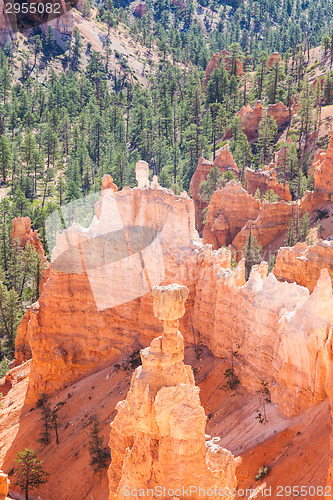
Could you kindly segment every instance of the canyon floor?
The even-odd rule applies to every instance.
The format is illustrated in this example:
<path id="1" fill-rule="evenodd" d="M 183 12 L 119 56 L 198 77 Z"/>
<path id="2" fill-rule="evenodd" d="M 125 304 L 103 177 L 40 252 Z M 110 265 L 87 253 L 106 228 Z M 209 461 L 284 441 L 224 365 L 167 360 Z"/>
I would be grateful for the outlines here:
<path id="1" fill-rule="evenodd" d="M 264 485 L 266 489 L 271 487 L 271 498 L 278 498 L 278 487 L 299 486 L 325 486 L 329 459 L 330 417 L 329 400 L 307 409 L 297 416 L 289 419 L 283 416 L 274 404 L 266 404 L 267 423 L 260 423 L 257 417 L 257 410 L 262 410 L 261 394 L 250 394 L 242 388 L 231 391 L 221 389 L 225 382 L 224 373 L 228 365 L 225 360 L 215 358 L 206 347 L 199 358 L 191 347 L 185 350 L 185 362 L 192 366 L 196 375 L 196 382 L 200 389 L 200 398 L 208 419 L 206 433 L 221 438 L 219 444 L 232 452 L 237 458 L 238 465 L 236 471 L 239 490 L 254 489 Z M 115 407 L 118 402 L 125 398 L 130 384 L 132 371 L 116 371 L 113 365 L 90 375 L 54 394 L 51 399 L 51 408 L 58 404 L 59 437 L 60 443 L 56 444 L 54 434 L 50 445 L 46 446 L 38 442 L 41 426 L 39 409 L 25 405 L 24 400 L 30 373 L 30 361 L 11 370 L 12 382 L 5 385 L 2 379 L 3 402 L 4 406 L 0 418 L 0 460 L 6 473 L 16 466 L 14 459 L 18 451 L 28 447 L 33 448 L 44 462 L 45 470 L 51 474 L 48 482 L 39 489 L 39 497 L 32 494 L 31 499 L 56 500 L 83 499 L 92 500 L 105 500 L 108 495 L 107 469 L 95 475 L 89 463 L 89 429 L 93 417 L 97 415 L 102 424 L 104 442 L 106 446 L 109 436 L 110 423 L 116 415 Z M 261 481 L 256 481 L 255 477 L 264 465 L 271 469 L 269 475 Z M 10 486 L 11 498 L 20 499 L 17 488 Z M 236 498 L 247 498 L 250 494 L 241 494 Z M 283 495 L 285 499 L 293 496 Z"/>

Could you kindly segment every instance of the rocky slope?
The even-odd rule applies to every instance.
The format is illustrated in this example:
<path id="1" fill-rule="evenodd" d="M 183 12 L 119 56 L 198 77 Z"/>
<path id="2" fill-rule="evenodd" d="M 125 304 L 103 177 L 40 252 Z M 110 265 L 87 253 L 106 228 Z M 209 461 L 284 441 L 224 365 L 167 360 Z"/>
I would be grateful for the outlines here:
<path id="1" fill-rule="evenodd" d="M 279 282 L 272 273 L 267 276 L 267 263 L 254 267 L 247 284 L 244 275 L 244 260 L 232 269 L 230 252 L 223 248 L 216 251 L 198 239 L 194 227 L 194 205 L 186 195 L 176 196 L 170 191 L 159 188 L 155 180 L 154 187 L 126 188 L 117 193 L 108 184 L 99 203 L 100 213 L 86 230 L 76 224 L 59 236 L 41 298 L 31 309 L 21 326 L 17 342 L 21 349 L 27 341 L 32 352 L 31 373 L 28 381 L 28 363 L 14 369 L 5 400 L 4 418 L 0 422 L 2 445 L 0 467 L 8 473 L 16 453 L 31 441 L 35 447 L 38 433 L 38 411 L 33 409 L 39 393 L 45 391 L 52 395 L 52 404 L 65 403 L 60 409 L 65 422 L 63 448 L 38 449 L 55 475 L 41 490 L 46 497 L 53 500 L 56 477 L 63 471 L 64 493 L 57 500 L 85 498 L 87 490 L 94 500 L 102 499 L 107 487 L 106 476 L 97 485 L 90 479 L 87 451 L 83 452 L 89 414 L 101 413 L 103 425 L 113 420 L 115 406 L 129 386 L 127 374 L 114 368 L 116 363 L 128 367 L 129 356 L 152 341 L 161 331 L 161 324 L 152 318 L 152 287 L 157 279 L 164 286 L 176 281 L 189 288 L 188 308 L 180 324 L 186 346 L 193 346 L 191 363 L 196 369 L 199 382 L 208 392 L 202 394 L 204 408 L 209 416 L 208 429 L 220 428 L 221 444 L 233 453 L 244 453 L 243 472 L 236 474 L 241 485 L 253 484 L 253 464 L 249 457 L 252 452 L 264 464 L 268 460 L 281 471 L 300 457 L 298 452 L 292 460 L 285 451 L 289 440 L 297 444 L 298 434 L 294 430 L 300 422 L 317 432 L 317 423 L 327 436 L 321 450 L 319 465 L 311 476 L 306 455 L 302 479 L 308 484 L 324 485 L 328 471 L 330 425 L 329 416 L 329 399 L 331 395 L 333 304 L 331 279 L 327 271 L 322 269 L 313 292 L 294 283 Z M 121 484 L 120 464 L 126 448 L 134 446 L 132 429 L 120 437 L 122 411 L 132 407 L 135 416 L 135 401 L 146 401 L 148 416 L 152 414 L 139 381 L 142 374 L 150 380 L 150 353 L 159 358 L 158 339 L 143 356 L 143 368 L 136 372 L 127 402 L 119 406 L 119 418 L 114 425 L 117 437 L 110 443 L 115 457 L 112 492 Z M 200 415 L 201 431 L 205 420 L 188 371 L 179 359 L 179 371 L 185 376 L 170 385 L 174 388 L 182 381 L 190 386 L 191 402 L 183 390 L 181 400 L 160 396 L 163 408 L 180 404 L 188 406 Z M 139 451 L 135 446 L 126 459 L 123 481 L 134 480 L 133 467 L 139 460 Z M 69 471 L 86 473 L 86 483 L 70 482 Z M 261 423 L 254 425 L 258 410 L 271 424 L 264 433 Z M 148 475 L 152 448 L 148 447 L 141 470 Z M 309 206 L 323 199 L 322 194 L 307 194 L 305 201 Z M 294 466 L 290 481 L 297 484 L 300 467 Z M 313 450 L 313 442 L 302 439 L 301 449 Z M 100 384 L 96 397 L 91 390 L 87 401 L 87 387 L 95 387 Z M 82 450 L 82 462 L 75 463 L 77 450 Z M 155 249 L 151 255 L 149 248 L 159 242 L 161 254 Z M 231 191 L 242 188 L 232 183 L 224 189 Z M 124 303 L 110 306 L 119 295 Z M 267 390 L 271 403 L 262 403 Z M 148 183 L 139 175 L 138 182 L 142 186 Z M 141 234 L 142 227 L 156 231 Z M 67 470 L 61 454 L 68 456 Z M 278 486 L 278 473 L 271 483 Z M 229 394 L 219 389 L 232 388 Z M 58 469 L 53 468 L 54 455 Z M 160 414 L 170 415 L 164 408 Z M 102 281 L 98 270 L 103 269 Z M 251 195 L 241 192 L 245 199 Z M 253 198 L 254 210 L 258 202 Z M 202 460 L 203 446 L 199 451 Z"/>

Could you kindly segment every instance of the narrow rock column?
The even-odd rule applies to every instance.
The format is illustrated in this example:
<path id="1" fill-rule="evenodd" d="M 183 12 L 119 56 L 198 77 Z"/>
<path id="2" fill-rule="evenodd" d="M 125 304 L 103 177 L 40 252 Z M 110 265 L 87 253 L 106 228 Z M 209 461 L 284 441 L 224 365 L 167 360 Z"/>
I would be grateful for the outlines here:
<path id="1" fill-rule="evenodd" d="M 110 445 L 112 461 L 108 472 L 110 491 L 109 500 L 124 500 L 128 497 L 137 500 L 145 496 L 154 500 L 160 497 L 169 500 L 176 498 L 208 499 L 213 495 L 228 500 L 234 499 L 231 490 L 236 489 L 235 460 L 231 453 L 217 445 L 218 438 L 211 439 L 205 435 L 206 417 L 199 396 L 199 388 L 195 386 L 194 376 L 191 367 L 183 364 L 184 352 L 183 338 L 178 329 L 178 319 L 185 314 L 185 302 L 189 293 L 187 287 L 175 284 L 164 287 L 153 287 L 154 315 L 164 322 L 164 331 L 162 336 L 154 339 L 149 346 L 141 351 L 142 365 L 135 370 L 126 400 L 118 403 L 117 408 L 118 413 L 111 425 Z M 162 494 L 160 488 L 165 489 Z"/>
<path id="2" fill-rule="evenodd" d="M 138 183 L 138 187 L 142 189 L 148 187 L 149 187 L 149 179 L 148 181 L 149 173 L 149 166 L 147 162 L 143 161 L 140 161 L 136 163 L 136 179 Z"/>

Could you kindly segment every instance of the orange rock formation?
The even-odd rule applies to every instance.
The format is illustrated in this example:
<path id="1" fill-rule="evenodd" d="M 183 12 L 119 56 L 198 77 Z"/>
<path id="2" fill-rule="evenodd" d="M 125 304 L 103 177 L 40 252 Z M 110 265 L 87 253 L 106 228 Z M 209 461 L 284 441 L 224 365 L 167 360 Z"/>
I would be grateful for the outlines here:
<path id="1" fill-rule="evenodd" d="M 305 243 L 299 242 L 293 247 L 281 247 L 276 258 L 276 263 L 273 271 L 277 279 L 290 282 L 294 282 L 298 284 L 307 287 L 312 293 L 319 278 L 320 274 L 323 269 L 327 269 L 331 273 L 333 273 L 333 242 L 320 240 L 316 244 L 309 246 Z"/>
<path id="2" fill-rule="evenodd" d="M 214 53 L 210 61 L 207 66 L 206 71 L 206 77 L 203 86 L 205 88 L 214 70 L 218 68 L 222 63 L 227 71 L 232 71 L 232 57 L 230 53 L 225 49 L 218 53 Z M 243 72 L 242 64 L 239 59 L 236 59 L 237 71 L 237 76 L 241 76 Z"/>
<path id="3" fill-rule="evenodd" d="M 179 262 L 185 262 L 197 233 L 194 227 L 194 212 L 193 203 L 187 195 L 175 196 L 171 190 L 146 188 L 124 188 L 121 192 L 103 191 L 100 219 L 95 217 L 88 232 L 76 225 L 59 236 L 56 248 L 53 253 L 49 276 L 43 288 L 43 292 L 37 304 L 25 318 L 17 340 L 18 351 L 17 358 L 21 360 L 21 353 L 25 351 L 24 338 L 28 340 L 32 353 L 32 363 L 28 399 L 33 401 L 41 391 L 51 392 L 122 355 L 125 341 L 129 352 L 134 350 L 136 346 L 149 343 L 158 329 L 158 324 L 147 325 L 147 314 L 152 305 L 149 284 L 155 277 L 165 274 L 164 283 L 173 282 L 179 272 Z M 130 272 L 125 268 L 126 258 L 117 261 L 112 269 L 116 274 L 108 275 L 103 267 L 107 260 L 102 235 L 106 232 L 111 235 L 117 224 L 114 209 L 114 202 L 118 208 L 118 215 L 125 227 L 145 227 L 149 233 L 154 231 L 158 237 L 141 254 L 146 266 L 150 265 L 152 269 L 142 269 L 139 252 L 135 253 Z M 75 241 L 87 242 L 88 265 L 83 269 Z M 125 295 L 115 308 L 108 305 L 110 300 Z M 188 275 L 190 260 L 184 266 L 184 281 Z M 138 287 L 144 288 L 142 293 L 132 295 Z M 138 328 L 141 332 L 138 345 Z M 155 263 L 156 256 L 162 260 Z M 72 240 L 73 246 L 67 246 Z M 92 248 L 91 261 L 89 254 Z"/>
<path id="4" fill-rule="evenodd" d="M 9 483 L 8 479 L 8 475 L 4 473 L 0 470 L 0 500 L 6 500 L 8 493 L 8 487 Z"/>
<path id="5" fill-rule="evenodd" d="M 206 258 L 196 288 L 195 301 L 192 314 L 194 331 L 200 336 L 201 342 L 209 347 L 215 356 L 231 359 L 231 349 L 238 349 L 237 371 L 242 384 L 250 391 L 260 390 L 263 381 L 269 384 L 272 401 L 278 404 L 281 412 L 288 416 L 295 415 L 304 409 L 325 399 L 328 395 L 327 384 L 330 366 L 326 349 L 327 334 L 333 325 L 333 303 L 330 277 L 326 270 L 322 271 L 314 292 L 309 297 L 309 291 L 303 287 L 285 282 L 279 282 L 271 272 L 267 278 L 267 265 L 254 266 L 248 282 L 244 285 L 244 260 L 233 270 L 215 265 L 214 252 L 210 259 Z M 309 367 L 305 371 L 302 366 Z"/>
<path id="6" fill-rule="evenodd" d="M 184 303 L 188 295 L 188 288 L 174 284 L 166 287 L 156 287 L 153 292 L 154 298 L 154 315 L 159 319 L 164 321 L 164 331 L 161 337 L 156 338 L 151 342 L 150 347 L 141 351 L 142 367 L 137 368 L 132 378 L 130 390 L 125 401 L 121 401 L 117 406 L 118 413 L 111 425 L 110 445 L 112 460 L 109 470 L 110 500 L 126 498 L 132 492 L 132 498 L 138 498 L 149 489 L 153 492 L 156 487 L 166 486 L 164 498 L 189 496 L 194 499 L 211 497 L 211 491 L 224 491 L 223 497 L 229 500 L 234 497 L 228 492 L 236 487 L 235 462 L 232 453 L 219 447 L 214 439 L 205 436 L 206 417 L 199 398 L 199 390 L 195 385 L 192 368 L 183 364 L 184 354 L 183 338 L 178 329 L 178 319 L 184 315 L 185 309 Z M 151 497 L 158 498 L 156 493 Z"/>
<path id="7" fill-rule="evenodd" d="M 206 221 L 203 233 L 203 238 L 205 243 L 212 244 L 214 249 L 220 248 L 222 246 L 228 246 L 245 225 L 247 221 L 257 219 L 261 205 L 260 200 L 250 195 L 236 181 L 231 181 L 222 189 L 217 191 L 213 194 L 207 210 Z"/>
<path id="8" fill-rule="evenodd" d="M 284 201 L 273 203 L 265 202 L 261 203 L 259 199 L 247 193 L 241 186 L 233 180 L 222 189 L 215 192 L 212 197 L 207 210 L 206 222 L 203 234 L 204 243 L 208 243 L 212 244 L 214 249 L 231 244 L 237 251 L 237 260 L 241 260 L 242 252 L 248 237 L 250 227 L 260 246 L 265 250 L 275 251 L 280 245 L 279 237 L 284 235 L 287 229 L 290 218 L 296 214 L 296 209 L 295 204 L 288 204 Z M 252 179 L 252 187 L 255 185 Z"/>
<path id="9" fill-rule="evenodd" d="M 278 52 L 274 52 L 270 57 L 268 63 L 268 68 L 271 69 L 274 65 L 274 64 L 282 62 L 281 61 L 281 57 L 279 53 Z"/>
<path id="10" fill-rule="evenodd" d="M 137 17 L 142 18 L 147 12 L 145 3 L 141 3 L 137 5 L 134 10 L 134 15 Z"/>
<path id="11" fill-rule="evenodd" d="M 279 183 L 276 178 L 276 172 L 274 168 L 262 171 L 257 171 L 247 168 L 245 173 L 247 190 L 250 194 L 254 195 L 257 189 L 259 189 L 262 196 L 269 190 L 273 190 L 275 194 L 279 196 L 281 200 L 290 201 L 292 200 L 292 198 L 288 184 Z"/>
<path id="12" fill-rule="evenodd" d="M 259 124 L 262 118 L 263 113 L 264 109 L 261 103 L 261 101 L 257 101 L 256 106 L 252 109 L 251 105 L 243 106 L 240 111 L 235 115 L 241 119 L 242 130 L 245 134 L 250 142 L 257 140 L 258 136 L 259 128 Z M 289 109 L 281 102 L 276 104 L 272 104 L 268 105 L 267 110 L 267 115 L 272 116 L 275 120 L 277 124 L 278 129 L 289 121 Z"/>
<path id="13" fill-rule="evenodd" d="M 250 228 L 251 226 L 252 234 L 256 239 L 258 243 L 266 253 L 267 261 L 271 254 L 279 248 L 283 242 L 283 239 L 288 227 L 289 222 L 291 218 L 295 219 L 297 207 L 294 203 L 290 204 L 283 201 L 272 203 L 264 201 L 261 206 L 257 219 L 253 221 L 248 221 L 246 224 L 233 240 L 232 245 L 237 251 L 237 261 L 241 258 L 244 247 L 248 239 Z"/>
<path id="14" fill-rule="evenodd" d="M 45 263 L 46 260 L 45 253 L 41 243 L 38 236 L 37 231 L 32 231 L 31 226 L 31 221 L 29 217 L 20 217 L 13 219 L 12 224 L 11 238 L 13 242 L 18 239 L 22 247 L 25 247 L 28 242 L 35 248 L 42 258 Z"/>
<path id="15" fill-rule="evenodd" d="M 325 156 L 322 154 L 320 158 L 315 165 L 314 176 L 315 188 L 316 190 L 330 194 L 333 194 L 333 132 L 332 130 L 330 142 Z"/>
<path id="16" fill-rule="evenodd" d="M 192 177 L 190 184 L 190 193 L 194 202 L 195 212 L 196 228 L 200 233 L 203 229 L 203 211 L 207 204 L 201 198 L 199 194 L 201 183 L 206 180 L 211 169 L 214 165 L 217 166 L 222 174 L 228 170 L 232 170 L 236 176 L 239 176 L 239 170 L 228 148 L 223 148 L 219 154 L 213 162 L 200 158 L 197 169 Z"/>

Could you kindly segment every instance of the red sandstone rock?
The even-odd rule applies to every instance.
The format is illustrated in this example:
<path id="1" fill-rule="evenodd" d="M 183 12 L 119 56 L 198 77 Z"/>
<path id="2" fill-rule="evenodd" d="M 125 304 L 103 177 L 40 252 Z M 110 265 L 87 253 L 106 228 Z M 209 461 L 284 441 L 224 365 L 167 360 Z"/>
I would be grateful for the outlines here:
<path id="1" fill-rule="evenodd" d="M 31 221 L 29 217 L 20 217 L 13 219 L 12 224 L 11 238 L 13 242 L 18 239 L 22 247 L 25 247 L 28 242 L 35 248 L 42 258 L 44 263 L 46 260 L 45 253 L 41 243 L 38 236 L 37 231 L 32 231 L 31 226 Z"/>
<path id="2" fill-rule="evenodd" d="M 0 470 L 0 500 L 6 500 L 8 493 L 8 488 L 9 484 L 8 475 L 4 473 Z"/>
<path id="3" fill-rule="evenodd" d="M 274 65 L 274 64 L 282 62 L 281 61 L 281 57 L 279 53 L 278 52 L 274 52 L 270 57 L 268 63 L 268 68 L 271 69 Z"/>
<path id="4" fill-rule="evenodd" d="M 100 300 L 112 300 L 112 293 L 118 291 L 119 295 L 132 291 L 141 283 L 142 275 L 140 259 L 136 259 L 129 274 L 123 269 L 124 259 L 116 263 L 117 274 L 110 282 L 105 270 L 92 282 L 90 273 L 95 271 L 91 267 L 84 272 L 78 259 L 78 269 L 69 272 L 59 266 L 56 271 L 53 264 L 63 254 L 63 265 L 70 263 L 65 260 L 68 241 L 86 241 L 91 237 L 87 231 L 80 232 L 77 227 L 66 231 L 58 240 L 57 246 L 53 253 L 53 263 L 49 271 L 49 277 L 44 286 L 37 308 L 32 308 L 26 332 L 32 352 L 32 366 L 28 396 L 31 401 L 43 390 L 51 392 L 64 385 L 70 380 L 74 380 L 119 356 L 124 352 L 124 341 L 128 350 L 134 350 L 138 340 L 138 328 L 141 332 L 140 337 L 142 342 L 149 343 L 158 328 L 157 324 L 147 325 L 147 312 L 151 307 L 151 295 L 147 291 L 134 296 L 133 300 L 125 300 L 122 305 L 100 309 Z M 110 203 L 115 199 L 124 226 L 136 226 L 152 228 L 157 231 L 162 253 L 162 261 L 156 263 L 156 272 L 165 272 L 164 284 L 174 281 L 177 274 L 179 279 L 179 263 L 184 262 L 182 283 L 189 281 L 188 276 L 191 260 L 196 258 L 196 254 L 189 255 L 193 238 L 196 238 L 193 203 L 187 195 L 175 196 L 171 190 L 159 189 L 124 188 L 121 192 L 104 194 L 100 218 L 93 221 L 94 228 L 92 234 L 97 235 L 99 230 L 110 232 L 116 223 L 115 214 L 110 208 Z M 142 257 L 154 268 L 154 252 L 150 258 Z M 98 259 L 103 247 L 94 253 Z M 112 283 L 118 284 L 116 291 L 111 287 Z M 67 335 L 72 339 L 69 343 Z"/>
<path id="5" fill-rule="evenodd" d="M 313 161 L 309 170 L 308 175 L 311 176 L 313 175 L 317 167 L 319 167 L 324 160 L 326 156 L 326 151 L 323 149 L 319 149 L 316 153 L 314 157 Z"/>
<path id="6" fill-rule="evenodd" d="M 321 156 L 322 160 L 317 161 L 314 172 L 314 176 L 315 190 L 331 194 L 333 194 L 333 132 L 332 130 L 330 142 L 325 157 Z"/>
<path id="7" fill-rule="evenodd" d="M 230 350 L 238 345 L 237 372 L 242 383 L 250 390 L 259 390 L 263 380 L 269 384 L 273 401 L 278 404 L 281 411 L 288 416 L 299 413 L 300 409 L 324 400 L 327 396 L 326 384 L 329 366 L 327 356 L 322 354 L 326 340 L 328 329 L 333 326 L 333 304 L 330 280 L 326 272 L 320 279 L 319 292 L 309 297 L 309 292 L 306 288 L 284 282 L 278 282 L 272 273 L 266 278 L 257 266 L 254 266 L 249 280 L 244 287 L 244 260 L 234 270 L 218 268 L 207 260 L 196 287 L 196 296 L 192 315 L 194 331 L 200 332 L 201 341 L 211 349 L 215 356 L 231 358 Z M 303 370 L 302 366 L 310 366 L 309 370 Z M 302 342 L 298 341 L 301 335 Z"/>
<path id="8" fill-rule="evenodd" d="M 144 3 L 140 3 L 135 7 L 134 14 L 137 17 L 141 18 L 145 15 L 147 14 L 146 5 Z"/>
<path id="9" fill-rule="evenodd" d="M 262 117 L 263 109 L 263 105 L 262 107 L 261 101 L 257 101 L 257 102 L 253 110 L 251 105 L 243 106 L 239 112 L 235 116 L 240 118 L 243 132 L 246 134 L 247 138 L 250 142 L 255 141 L 258 137 L 259 127 L 259 123 Z"/>
<path id="10" fill-rule="evenodd" d="M 281 247 L 276 258 L 276 263 L 273 271 L 277 279 L 290 282 L 294 282 L 298 284 L 307 287 L 312 293 L 323 269 L 327 269 L 333 275 L 333 242 L 321 240 L 314 245 L 309 246 L 305 243 L 298 242 L 294 247 Z"/>
<path id="11" fill-rule="evenodd" d="M 245 134 L 250 142 L 256 141 L 258 137 L 259 129 L 259 124 L 261 120 L 263 113 L 263 108 L 261 101 L 257 101 L 257 102 L 253 110 L 251 105 L 243 106 L 239 112 L 235 116 L 241 118 L 242 129 Z M 272 104 L 268 105 L 267 112 L 267 116 L 272 116 L 275 120 L 277 124 L 278 129 L 283 125 L 289 121 L 289 109 L 281 102 L 276 104 Z"/>
<path id="12" fill-rule="evenodd" d="M 218 53 L 214 53 L 210 61 L 207 66 L 206 71 L 206 77 L 203 86 L 205 88 L 214 70 L 218 68 L 222 63 L 227 71 L 232 71 L 232 58 L 230 53 L 225 49 Z M 237 76 L 241 76 L 243 72 L 242 63 L 237 58 L 236 62 L 237 68 Z"/>
<path id="13" fill-rule="evenodd" d="M 267 170 L 257 171 L 247 168 L 245 172 L 246 186 L 247 190 L 250 194 L 254 195 L 258 188 L 262 197 L 268 190 L 273 190 L 275 194 L 279 196 L 281 200 L 290 201 L 292 200 L 292 198 L 289 187 L 287 183 L 283 187 L 283 183 L 279 183 L 276 178 L 276 172 L 274 168 L 271 168 Z"/>
<path id="14" fill-rule="evenodd" d="M 268 116 L 272 116 L 276 122 L 278 129 L 289 121 L 289 110 L 287 106 L 286 106 L 281 102 L 274 104 L 269 104 L 267 110 L 267 114 Z"/>
<path id="15" fill-rule="evenodd" d="M 141 351 L 142 366 L 138 367 L 133 375 L 130 388 L 126 399 L 117 404 L 118 413 L 111 425 L 110 447 L 112 460 L 109 470 L 110 500 L 118 500 L 126 498 L 125 488 L 145 491 L 156 486 L 167 485 L 168 490 L 178 491 L 178 487 L 188 489 L 195 484 L 202 488 L 201 494 L 192 492 L 191 499 L 210 498 L 208 490 L 225 490 L 224 498 L 231 500 L 232 496 L 227 491 L 236 488 L 235 463 L 233 455 L 228 451 L 219 447 L 214 440 L 205 437 L 206 417 L 199 398 L 199 390 L 195 385 L 193 373 L 191 367 L 183 364 L 184 352 L 183 338 L 178 329 L 178 319 L 184 315 L 185 310 L 184 303 L 188 295 L 188 288 L 175 285 L 165 287 L 156 287 L 153 292 L 154 296 L 154 315 L 165 322 L 163 336 L 154 339 L 148 348 Z"/>
<path id="16" fill-rule="evenodd" d="M 242 253 L 248 239 L 250 228 L 251 226 L 252 234 L 256 239 L 258 243 L 266 253 L 268 261 L 270 256 L 275 250 L 281 246 L 282 241 L 278 241 L 283 237 L 287 230 L 289 222 L 292 217 L 296 218 L 296 204 L 289 204 L 283 201 L 272 203 L 264 201 L 261 206 L 258 216 L 256 220 L 247 222 L 241 231 L 237 234 L 232 243 L 232 245 L 237 251 L 237 261 L 242 257 Z"/>
<path id="17" fill-rule="evenodd" d="M 135 223 L 152 226 L 159 230 L 166 274 L 164 285 L 176 280 L 190 289 L 188 310 L 182 322 L 185 342 L 192 345 L 194 336 L 216 356 L 230 359 L 230 346 L 240 344 L 236 367 L 243 386 L 253 392 L 259 391 L 263 380 L 268 382 L 275 392 L 273 400 L 286 415 L 294 414 L 311 405 L 323 401 L 326 393 L 327 359 L 320 354 L 331 323 L 325 312 L 331 301 L 321 292 L 302 312 L 307 325 L 303 331 L 297 321 L 291 323 L 296 311 L 302 307 L 309 297 L 309 292 L 305 287 L 278 281 L 272 273 L 266 279 L 267 265 L 255 267 L 249 280 L 245 285 L 243 260 L 235 269 L 231 269 L 230 252 L 224 249 L 217 251 L 195 239 L 193 203 L 189 198 L 175 196 L 169 189 L 124 189 L 114 195 L 120 205 L 120 212 L 125 218 L 126 226 Z M 152 300 L 150 293 L 122 305 L 102 311 L 98 310 L 87 275 L 83 273 L 73 274 L 57 271 L 52 268 L 39 302 L 39 309 L 32 309 L 27 334 L 32 352 L 32 366 L 26 403 L 33 403 L 41 392 L 53 393 L 71 382 L 76 381 L 149 343 L 161 329 L 159 323 L 150 319 Z M 288 221 L 292 209 L 295 205 L 280 202 L 274 204 L 264 203 L 256 220 L 252 224 L 260 243 L 266 246 Z M 295 347 L 300 330 L 305 339 L 305 348 L 300 352 L 303 366 L 309 365 L 312 371 L 300 376 L 299 353 L 296 348 L 287 349 L 288 343 Z M 110 229 L 114 221 L 103 210 L 99 223 Z M 325 313 L 321 321 L 320 332 L 316 328 L 323 309 Z M 285 315 L 287 320 L 283 327 L 276 327 Z M 131 281 L 123 281 L 125 289 L 131 286 Z M 313 331 L 317 341 L 316 345 L 311 339 Z M 284 388 L 282 395 L 279 389 L 280 380 Z M 234 240 L 247 230 L 246 226 Z M 328 281 L 324 275 L 324 290 Z M 104 295 L 108 293 L 104 286 Z"/>
<path id="18" fill-rule="evenodd" d="M 255 220 L 258 216 L 261 204 L 259 200 L 246 192 L 241 186 L 234 181 L 230 181 L 223 189 L 217 191 L 213 194 L 207 210 L 206 222 L 203 233 L 204 242 L 212 244 L 214 249 L 218 249 L 222 246 L 228 246 L 249 220 Z"/>
<path id="19" fill-rule="evenodd" d="M 202 200 L 199 193 L 201 183 L 206 180 L 211 169 L 214 165 L 217 166 L 222 174 L 231 169 L 238 178 L 239 174 L 239 170 L 230 152 L 226 147 L 220 151 L 214 162 L 208 161 L 201 157 L 198 163 L 198 167 L 192 177 L 190 184 L 190 192 L 194 202 L 195 214 L 195 220 L 196 228 L 200 233 L 203 229 L 203 210 L 207 207 L 207 203 Z"/>

